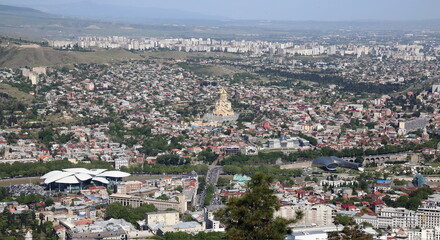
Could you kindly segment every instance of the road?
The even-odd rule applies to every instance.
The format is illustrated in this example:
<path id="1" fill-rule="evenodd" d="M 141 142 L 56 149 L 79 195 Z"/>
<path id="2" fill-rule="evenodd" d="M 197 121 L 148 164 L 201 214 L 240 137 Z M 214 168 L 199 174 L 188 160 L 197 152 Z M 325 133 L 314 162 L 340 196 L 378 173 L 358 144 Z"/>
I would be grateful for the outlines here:
<path id="1" fill-rule="evenodd" d="M 206 183 L 202 193 L 199 195 L 198 196 L 197 203 L 197 207 L 200 209 L 204 207 L 204 201 L 206 197 L 206 191 L 208 186 L 212 184 L 215 187 L 217 183 L 219 175 L 222 169 L 222 167 L 220 166 L 210 166 L 206 176 Z M 214 200 L 216 195 L 214 194 L 213 200 Z M 215 188 L 216 190 L 218 189 L 216 188 Z"/>
<path id="2" fill-rule="evenodd" d="M 207 209 L 214 212 L 224 207 L 225 206 L 222 202 L 220 195 L 220 188 L 219 190 L 216 186 L 215 188 L 215 191 L 213 195 L 213 197 L 211 201 L 209 206 L 207 206 Z"/>
<path id="3" fill-rule="evenodd" d="M 210 164 L 210 167 L 215 167 L 220 161 L 224 159 L 224 155 L 220 154 L 221 155 L 218 155 L 217 159 Z"/>

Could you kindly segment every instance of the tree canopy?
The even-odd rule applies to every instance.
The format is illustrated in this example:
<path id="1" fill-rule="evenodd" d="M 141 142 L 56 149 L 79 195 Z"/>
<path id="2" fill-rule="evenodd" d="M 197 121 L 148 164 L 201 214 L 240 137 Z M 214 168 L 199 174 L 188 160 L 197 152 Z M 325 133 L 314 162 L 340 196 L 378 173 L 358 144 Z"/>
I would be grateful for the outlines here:
<path id="1" fill-rule="evenodd" d="M 394 201 L 393 201 L 389 195 L 384 196 L 382 200 L 389 206 L 392 207 L 402 207 L 406 208 L 410 210 L 417 210 L 418 208 L 422 203 L 421 204 L 422 199 L 427 199 L 429 195 L 433 194 L 434 192 L 435 191 L 428 187 L 424 187 L 416 190 L 410 193 L 409 196 L 401 196 Z"/>
<path id="2" fill-rule="evenodd" d="M 200 232 L 194 235 L 188 234 L 190 233 L 180 232 L 166 232 L 163 237 L 158 237 L 155 239 L 162 240 L 219 240 L 224 239 L 224 233 L 218 232 L 210 232 L 206 233 L 204 232 Z"/>
<path id="3" fill-rule="evenodd" d="M 153 212 L 157 210 L 154 205 L 148 204 L 144 204 L 138 208 L 134 208 L 130 206 L 122 206 L 122 204 L 121 204 L 117 202 L 109 204 L 105 211 L 105 215 L 106 219 L 114 218 L 117 219 L 123 219 L 134 224 L 136 224 L 136 222 L 145 218 L 145 214 L 149 212 Z"/>
<path id="4" fill-rule="evenodd" d="M 274 194 L 274 190 L 270 188 L 270 183 L 274 180 L 273 176 L 262 174 L 264 173 L 256 173 L 248 184 L 248 191 L 242 197 L 236 198 L 232 198 L 227 202 L 226 207 L 215 214 L 226 226 L 226 239 L 234 239 L 238 240 L 243 239 L 256 239 L 254 240 L 269 239 L 274 240 L 283 239 L 288 232 L 287 225 L 295 221 L 273 216 L 275 212 L 280 206 L 277 198 Z M 298 213 L 297 216 L 299 219 L 303 215 Z"/>
<path id="5" fill-rule="evenodd" d="M 334 217 L 334 223 L 337 227 L 340 224 L 344 226 L 342 230 L 343 231 L 329 232 L 328 235 L 328 239 L 331 240 L 371 240 L 373 239 L 372 235 L 366 233 L 361 229 L 359 225 L 356 224 L 352 218 L 338 215 Z"/>

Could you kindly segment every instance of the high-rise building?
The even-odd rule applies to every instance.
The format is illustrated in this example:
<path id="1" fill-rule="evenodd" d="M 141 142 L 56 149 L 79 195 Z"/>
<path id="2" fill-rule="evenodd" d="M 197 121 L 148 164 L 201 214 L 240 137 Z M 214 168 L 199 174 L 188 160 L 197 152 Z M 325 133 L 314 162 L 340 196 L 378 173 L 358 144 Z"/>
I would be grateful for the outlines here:
<path id="1" fill-rule="evenodd" d="M 335 215 L 336 210 L 329 206 L 328 205 L 320 204 L 313 205 L 309 204 L 298 204 L 296 205 L 292 205 L 282 206 L 275 214 L 276 217 L 282 217 L 288 219 L 294 219 L 296 216 L 296 211 L 301 211 L 304 213 L 304 217 L 297 223 L 301 225 L 305 225 L 303 224 L 321 226 L 331 225 L 333 220 L 333 216 Z"/>

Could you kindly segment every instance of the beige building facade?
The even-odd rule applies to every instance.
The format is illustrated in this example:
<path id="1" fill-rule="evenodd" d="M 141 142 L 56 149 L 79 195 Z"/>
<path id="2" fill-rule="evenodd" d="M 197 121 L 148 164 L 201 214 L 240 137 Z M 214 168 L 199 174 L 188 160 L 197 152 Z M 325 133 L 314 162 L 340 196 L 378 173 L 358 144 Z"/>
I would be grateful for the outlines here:
<path id="1" fill-rule="evenodd" d="M 149 224 L 159 223 L 163 223 L 166 225 L 174 225 L 179 223 L 179 212 L 175 211 L 158 211 L 160 212 L 155 212 L 147 213 L 146 218 L 146 223 Z"/>
<path id="2" fill-rule="evenodd" d="M 161 200 L 149 198 L 144 198 L 137 196 L 121 194 L 113 194 L 109 196 L 109 203 L 119 202 L 124 206 L 131 206 L 135 208 L 139 207 L 144 204 L 151 204 L 155 206 L 159 211 L 163 211 L 169 209 L 174 209 L 180 212 L 180 213 L 184 213 L 187 209 L 187 204 L 184 195 L 179 195 L 177 200 Z"/>

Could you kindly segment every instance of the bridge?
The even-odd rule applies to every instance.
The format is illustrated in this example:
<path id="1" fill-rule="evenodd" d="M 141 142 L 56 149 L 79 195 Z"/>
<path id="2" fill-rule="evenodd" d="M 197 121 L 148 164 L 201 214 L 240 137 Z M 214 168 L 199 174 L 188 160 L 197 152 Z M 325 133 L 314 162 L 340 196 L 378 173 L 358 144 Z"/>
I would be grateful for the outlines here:
<path id="1" fill-rule="evenodd" d="M 410 153 L 406 152 L 401 152 L 403 153 L 386 154 L 378 155 L 373 155 L 363 156 L 364 161 L 363 165 L 370 163 L 374 163 L 380 165 L 382 165 L 386 163 L 398 162 L 402 162 L 407 161 L 407 156 L 410 156 Z M 280 166 L 281 169 L 294 169 L 311 167 L 311 165 L 312 161 L 304 161 L 300 162 L 296 162 L 292 163 L 282 164 Z M 342 157 L 342 159 L 351 162 L 355 162 L 356 157 Z"/>
<path id="2" fill-rule="evenodd" d="M 407 161 L 408 152 L 403 152 L 405 153 L 386 154 L 378 155 L 373 155 L 363 156 L 364 160 L 363 165 L 370 163 L 383 164 L 389 162 L 400 162 Z M 341 159 L 343 159 L 350 162 L 355 162 L 356 157 L 344 157 Z"/>

